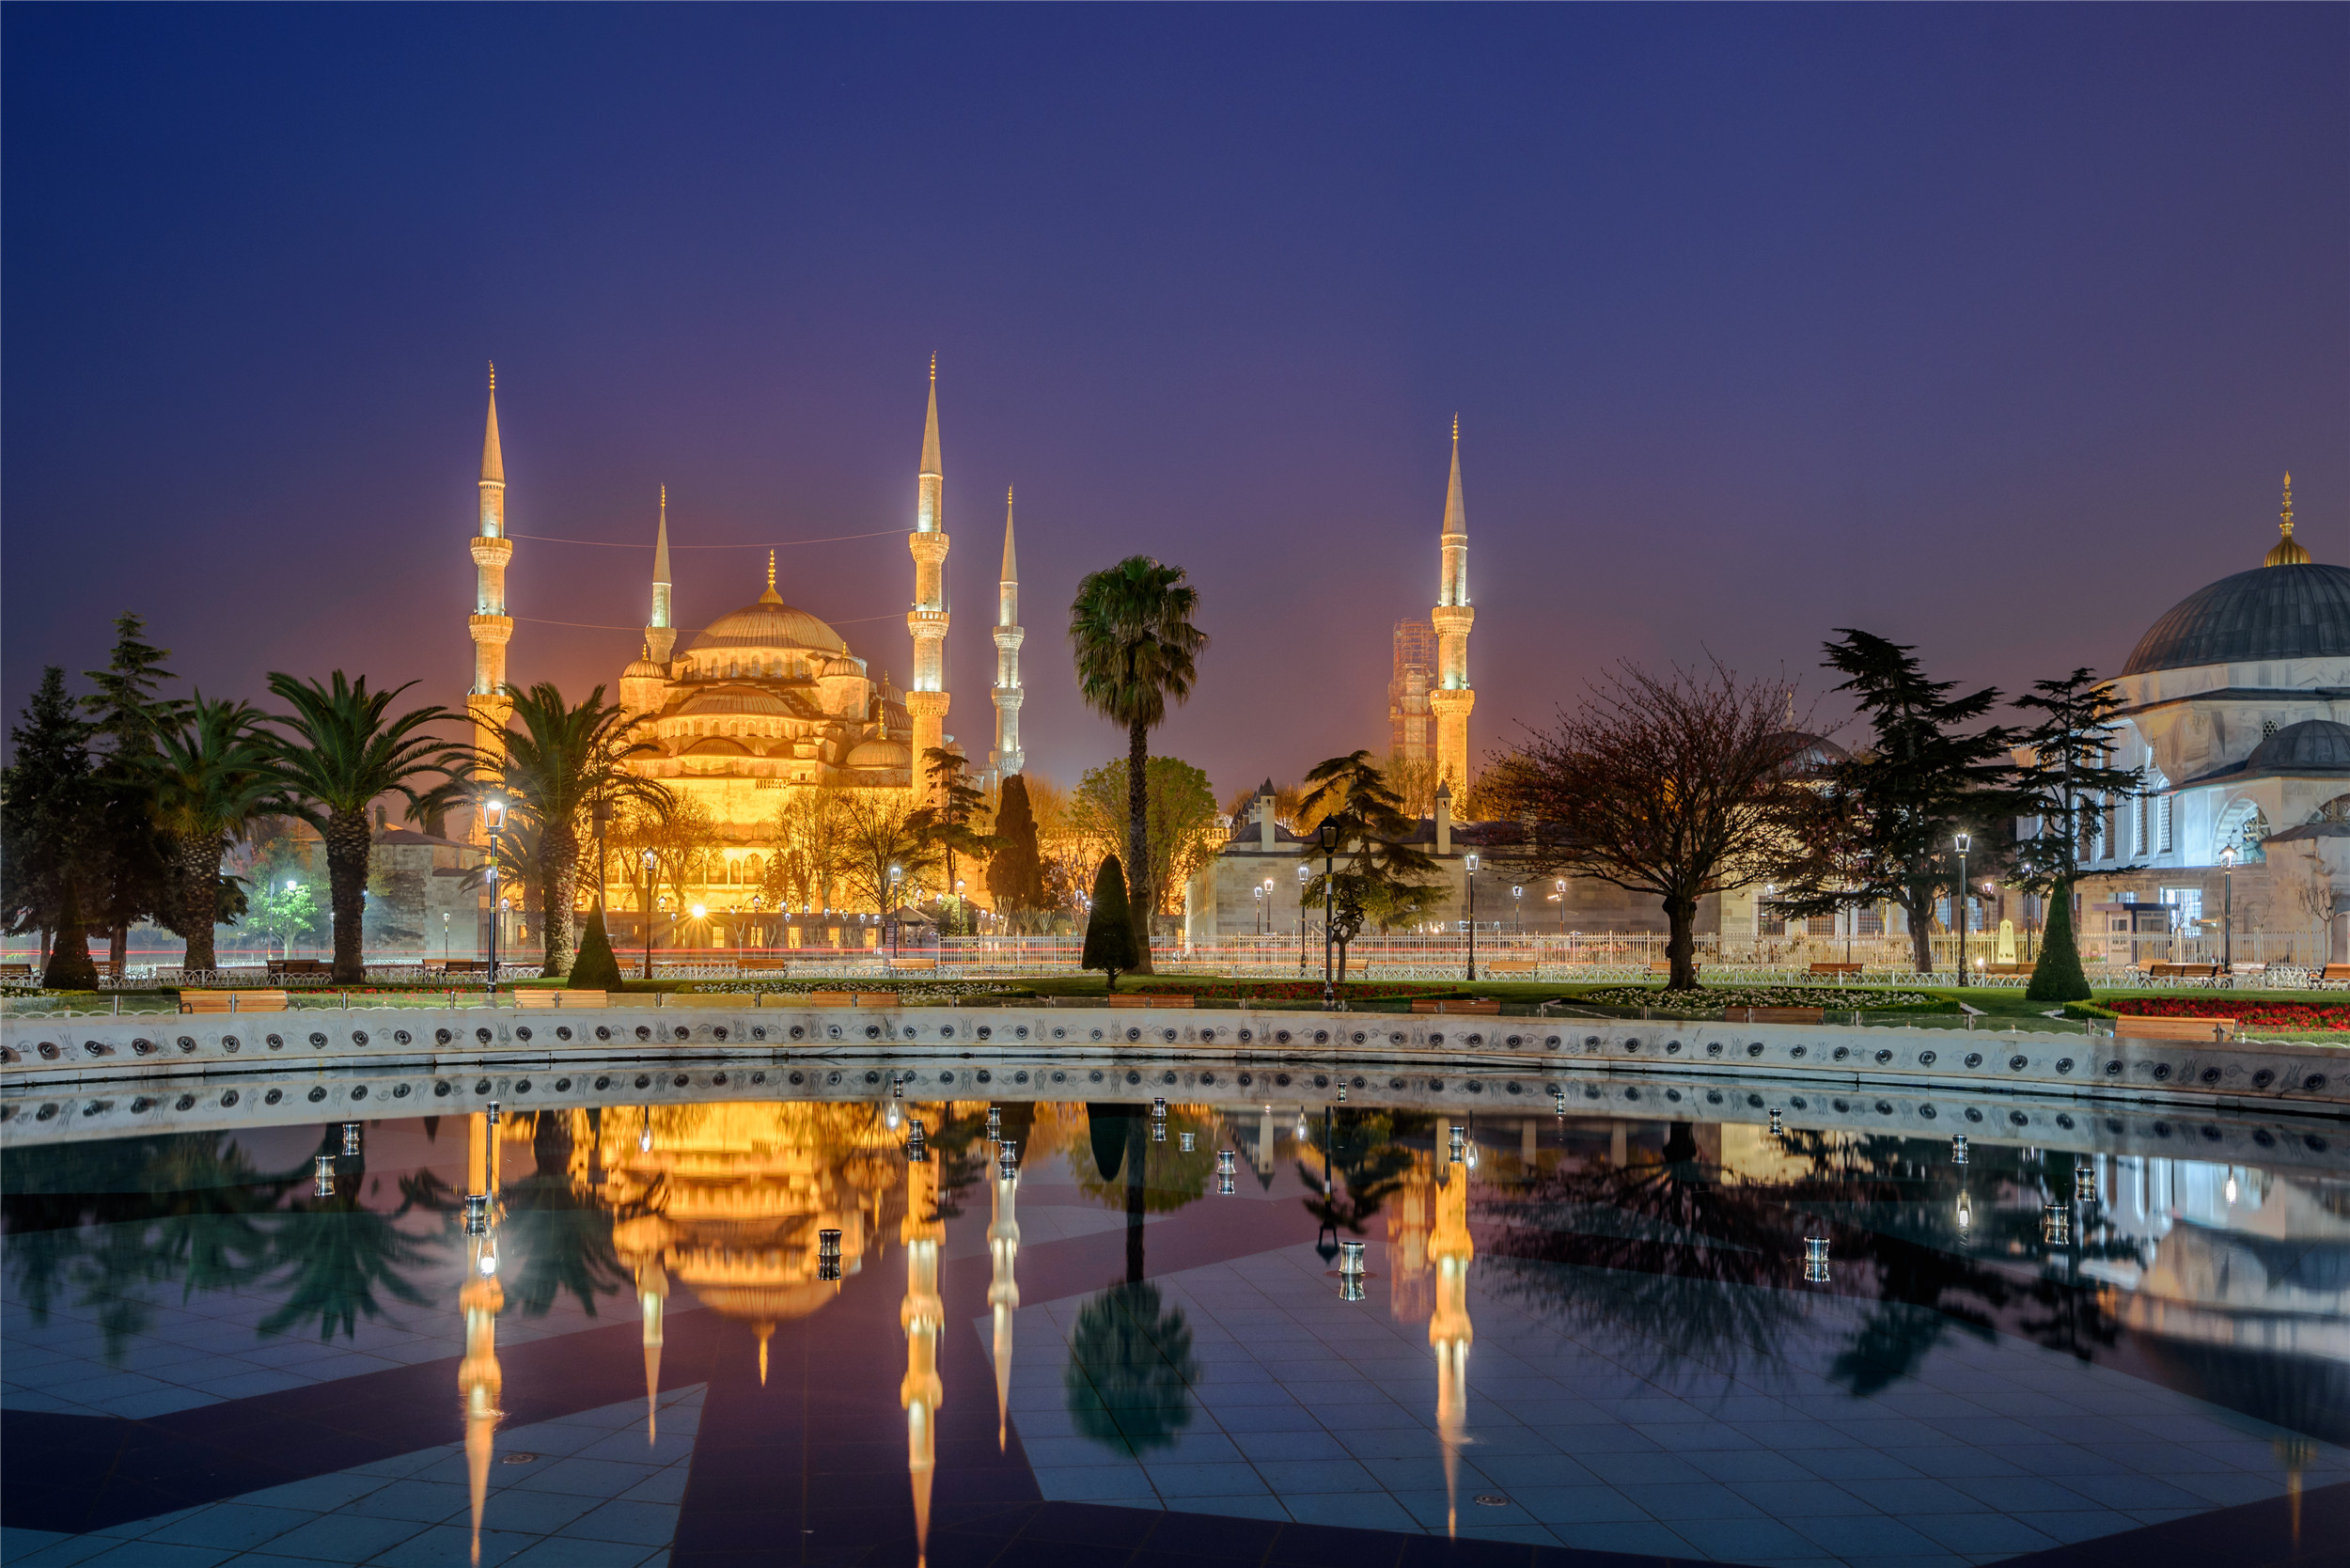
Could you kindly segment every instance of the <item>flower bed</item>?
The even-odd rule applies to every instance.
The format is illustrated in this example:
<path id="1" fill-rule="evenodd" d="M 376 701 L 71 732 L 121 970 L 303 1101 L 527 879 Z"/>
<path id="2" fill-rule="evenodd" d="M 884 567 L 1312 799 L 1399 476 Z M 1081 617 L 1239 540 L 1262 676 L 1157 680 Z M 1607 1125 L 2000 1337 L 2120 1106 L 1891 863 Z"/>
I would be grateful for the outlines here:
<path id="1" fill-rule="evenodd" d="M 2121 1015 L 2172 1018 L 2235 1018 L 2246 1029 L 2266 1031 L 2350 1032 L 2350 1004 L 2327 1004 L 2249 999 L 2147 997 L 2114 999 L 2106 1005 L 2110 1011 Z"/>
<path id="2" fill-rule="evenodd" d="M 1153 992 L 1225 999 L 1320 1000 L 1324 994 L 1321 980 L 1259 980 L 1203 978 L 1163 977 L 1144 983 L 1121 985 L 1119 994 L 1149 994 Z M 1457 986 L 1442 983 L 1382 982 L 1348 981 L 1340 987 L 1341 995 L 1349 1000 L 1358 1000 L 1462 994 Z"/>
<path id="3" fill-rule="evenodd" d="M 948 1001 L 966 997 L 1026 995 L 1026 989 L 999 982 L 916 980 L 856 978 L 849 980 L 784 982 L 755 980 L 733 982 L 720 980 L 697 981 L 677 987 L 682 992 L 730 995 L 803 996 L 819 993 L 894 991 L 905 1001 Z"/>
<path id="4" fill-rule="evenodd" d="M 1592 1005 L 1643 1008 L 1655 1011 L 1689 1015 L 1745 1007 L 1814 1007 L 1842 1011 L 1929 1007 L 1940 1005 L 1940 999 L 1919 992 L 1809 986 L 1754 987 L 1701 987 L 1695 991 L 1673 992 L 1637 986 L 1600 988 L 1583 993 L 1573 999 Z"/>

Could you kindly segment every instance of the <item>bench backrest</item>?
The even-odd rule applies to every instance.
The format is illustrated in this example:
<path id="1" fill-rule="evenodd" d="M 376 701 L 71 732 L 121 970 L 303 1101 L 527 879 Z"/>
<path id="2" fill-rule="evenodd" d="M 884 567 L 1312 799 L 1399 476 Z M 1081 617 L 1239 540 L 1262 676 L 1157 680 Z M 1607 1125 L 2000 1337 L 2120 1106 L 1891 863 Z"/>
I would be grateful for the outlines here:
<path id="1" fill-rule="evenodd" d="M 527 1010 L 564 1010 L 603 1009 L 607 1007 L 607 993 L 600 989 L 583 989 L 527 987 L 515 989 L 511 995 L 516 1007 Z"/>
<path id="2" fill-rule="evenodd" d="M 1158 993 L 1139 993 L 1119 994 L 1114 993 L 1107 996 L 1108 1005 L 1114 1008 L 1194 1008 L 1196 998 L 1191 995 L 1172 995 Z"/>
<path id="3" fill-rule="evenodd" d="M 2116 1036 L 2151 1039 L 2213 1041 L 2230 1038 L 2235 1033 L 2238 1021 L 2232 1018 L 2177 1018 L 2131 1016 L 2125 1015 L 2116 1020 Z"/>
<path id="4" fill-rule="evenodd" d="M 285 990 L 182 990 L 180 994 L 180 1011 L 192 1013 L 275 1012 L 288 1011 L 288 994 Z"/>

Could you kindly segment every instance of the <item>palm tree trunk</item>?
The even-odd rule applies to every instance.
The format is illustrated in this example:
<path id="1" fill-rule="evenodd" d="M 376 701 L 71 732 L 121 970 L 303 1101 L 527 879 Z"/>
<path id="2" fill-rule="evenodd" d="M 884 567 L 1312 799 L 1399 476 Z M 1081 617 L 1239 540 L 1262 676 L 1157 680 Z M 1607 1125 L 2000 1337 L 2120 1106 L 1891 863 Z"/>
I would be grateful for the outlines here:
<path id="1" fill-rule="evenodd" d="M 574 961 L 576 947 L 572 916 L 576 895 L 581 848 L 576 831 L 567 823 L 550 823 L 541 830 L 537 882 L 540 899 L 544 957 L 542 978 L 569 977 Z"/>
<path id="2" fill-rule="evenodd" d="M 373 839 L 365 808 L 357 811 L 330 811 L 323 835 L 330 887 L 334 947 L 333 978 L 338 984 L 364 984 L 364 902 Z"/>
<path id="3" fill-rule="evenodd" d="M 1135 913 L 1136 964 L 1129 973 L 1152 975 L 1151 915 L 1155 906 L 1152 871 L 1149 855 L 1147 776 L 1149 727 L 1137 720 L 1130 726 L 1128 797 L 1129 814 L 1127 872 L 1131 907 Z"/>
<path id="4" fill-rule="evenodd" d="M 218 878 L 222 852 L 219 837 L 197 834 L 181 837 L 177 845 L 178 912 L 186 943 L 182 970 L 210 971 L 217 967 L 214 934 L 218 915 Z"/>

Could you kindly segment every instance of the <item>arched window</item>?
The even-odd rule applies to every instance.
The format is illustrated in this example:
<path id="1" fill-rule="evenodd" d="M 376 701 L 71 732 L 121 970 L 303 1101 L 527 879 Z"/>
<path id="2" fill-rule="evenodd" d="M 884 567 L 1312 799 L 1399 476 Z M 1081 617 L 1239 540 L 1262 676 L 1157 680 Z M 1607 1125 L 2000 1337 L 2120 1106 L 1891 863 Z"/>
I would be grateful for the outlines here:
<path id="1" fill-rule="evenodd" d="M 764 880 L 764 861 L 762 856 L 755 854 L 747 857 L 745 864 L 745 882 L 754 885 L 762 885 Z"/>

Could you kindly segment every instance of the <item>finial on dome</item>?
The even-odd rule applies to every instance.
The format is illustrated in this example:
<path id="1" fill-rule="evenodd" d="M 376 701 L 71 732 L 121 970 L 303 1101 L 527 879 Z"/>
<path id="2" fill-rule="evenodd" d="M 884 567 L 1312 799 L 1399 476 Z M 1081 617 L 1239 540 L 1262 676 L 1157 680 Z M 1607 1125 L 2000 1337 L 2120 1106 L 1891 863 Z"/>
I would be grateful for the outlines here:
<path id="1" fill-rule="evenodd" d="M 760 600 L 762 604 L 782 604 L 776 588 L 776 552 L 772 547 L 768 554 L 766 587 Z"/>
<path id="2" fill-rule="evenodd" d="M 494 394 L 495 381 L 494 361 L 490 361 L 489 366 L 489 390 Z"/>
<path id="3" fill-rule="evenodd" d="M 2264 557 L 2263 565 L 2271 567 L 2311 563 L 2312 557 L 2294 537 L 2294 511 L 2292 503 L 2291 476 L 2288 471 L 2284 477 L 2282 504 L 2280 511 L 2280 540 Z"/>
<path id="4" fill-rule="evenodd" d="M 1457 413 L 1452 416 L 1451 437 L 1456 447 L 1459 439 L 1459 416 Z"/>
<path id="5" fill-rule="evenodd" d="M 934 351 L 930 357 L 930 381 L 934 384 L 936 377 L 936 354 Z"/>

